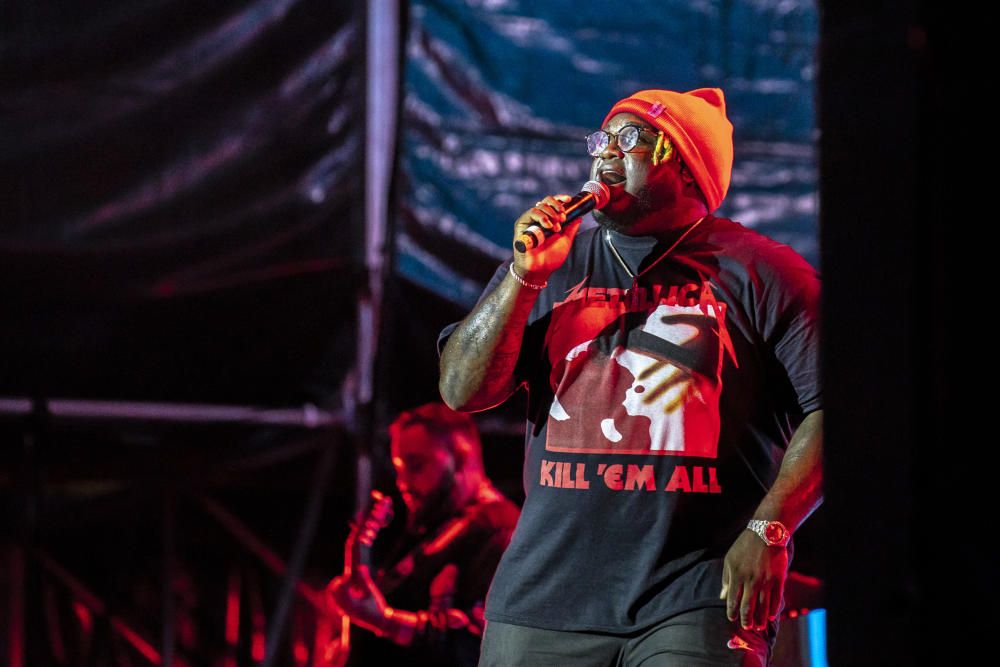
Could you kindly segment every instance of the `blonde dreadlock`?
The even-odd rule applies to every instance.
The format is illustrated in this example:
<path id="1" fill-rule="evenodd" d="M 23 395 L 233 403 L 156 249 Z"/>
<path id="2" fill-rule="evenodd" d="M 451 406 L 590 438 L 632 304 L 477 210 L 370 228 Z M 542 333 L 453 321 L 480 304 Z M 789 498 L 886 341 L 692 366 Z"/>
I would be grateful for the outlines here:
<path id="1" fill-rule="evenodd" d="M 663 131 L 659 131 L 657 141 L 653 153 L 652 161 L 654 166 L 669 159 L 674 154 L 674 147 L 672 142 L 665 135 Z"/>

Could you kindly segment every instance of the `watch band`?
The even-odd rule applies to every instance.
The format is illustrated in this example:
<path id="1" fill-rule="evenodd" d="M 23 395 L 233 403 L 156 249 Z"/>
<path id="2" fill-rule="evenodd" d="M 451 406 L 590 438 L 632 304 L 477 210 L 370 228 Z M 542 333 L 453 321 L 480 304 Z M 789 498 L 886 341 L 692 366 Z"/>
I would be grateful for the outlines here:
<path id="1" fill-rule="evenodd" d="M 791 533 L 781 522 L 767 520 L 753 519 L 748 522 L 747 528 L 756 534 L 769 546 L 785 547 L 788 543 L 791 537 Z"/>

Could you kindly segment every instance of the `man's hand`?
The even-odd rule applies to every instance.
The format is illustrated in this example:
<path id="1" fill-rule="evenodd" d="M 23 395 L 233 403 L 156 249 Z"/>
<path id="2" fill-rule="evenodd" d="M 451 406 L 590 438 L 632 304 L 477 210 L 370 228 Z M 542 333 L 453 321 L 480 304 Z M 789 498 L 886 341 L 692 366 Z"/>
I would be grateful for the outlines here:
<path id="1" fill-rule="evenodd" d="M 563 194 L 546 197 L 516 219 L 513 240 L 517 241 L 525 230 L 532 225 L 536 224 L 544 229 L 550 229 L 558 235 L 546 239 L 540 246 L 522 253 L 514 250 L 514 270 L 525 280 L 536 283 L 542 283 L 565 261 L 580 224 L 579 218 L 567 225 L 564 234 L 562 226 L 566 219 L 564 204 L 572 198 L 568 195 Z"/>
<path id="2" fill-rule="evenodd" d="M 730 621 L 740 620 L 742 627 L 758 630 L 766 629 L 767 621 L 776 619 L 779 610 L 788 569 L 788 554 L 786 548 L 766 545 L 753 531 L 745 530 L 729 550 L 724 560 L 722 588 L 719 598 L 727 600 L 727 615 Z"/>
<path id="3" fill-rule="evenodd" d="M 335 605 L 356 624 L 378 634 L 382 634 L 386 625 L 385 611 L 388 606 L 384 597 L 372 580 L 367 566 L 357 566 L 350 577 L 338 576 L 327 586 L 326 593 Z"/>

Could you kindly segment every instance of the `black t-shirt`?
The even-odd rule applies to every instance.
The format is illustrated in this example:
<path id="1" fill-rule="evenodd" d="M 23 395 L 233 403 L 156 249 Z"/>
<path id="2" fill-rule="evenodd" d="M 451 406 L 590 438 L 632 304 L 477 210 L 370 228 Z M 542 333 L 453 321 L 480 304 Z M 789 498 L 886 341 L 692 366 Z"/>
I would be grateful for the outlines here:
<path id="1" fill-rule="evenodd" d="M 735 222 L 709 215 L 676 249 L 652 265 L 672 243 L 610 232 L 610 239 L 633 274 L 644 269 L 637 289 L 612 251 L 603 228 L 581 230 L 564 265 L 550 276 L 530 315 L 515 376 L 530 391 L 523 477 L 526 499 L 514 536 L 500 563 L 486 605 L 486 619 L 550 629 L 625 633 L 644 628 L 685 610 L 726 604 L 720 599 L 722 560 L 776 478 L 785 446 L 804 415 L 821 407 L 818 334 L 819 284 L 818 273 L 793 250 Z M 484 296 L 504 278 L 509 262 L 498 268 Z M 455 328 L 452 324 L 441 333 L 440 346 Z"/>

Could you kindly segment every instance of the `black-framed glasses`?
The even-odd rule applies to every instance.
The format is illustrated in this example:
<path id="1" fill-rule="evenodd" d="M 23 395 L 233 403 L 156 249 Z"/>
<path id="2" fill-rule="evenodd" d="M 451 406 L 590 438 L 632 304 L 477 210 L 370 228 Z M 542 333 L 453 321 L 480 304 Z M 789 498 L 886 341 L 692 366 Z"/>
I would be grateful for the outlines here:
<path id="1" fill-rule="evenodd" d="M 586 136 L 588 153 L 594 157 L 599 157 L 607 148 L 610 143 L 611 136 L 616 137 L 619 148 L 624 152 L 629 152 L 636 148 L 639 142 L 642 132 L 647 130 L 635 125 L 625 125 L 616 133 L 611 133 L 604 130 L 598 130 Z"/>

